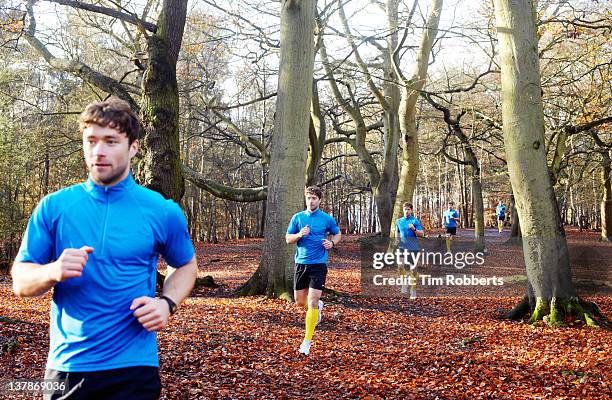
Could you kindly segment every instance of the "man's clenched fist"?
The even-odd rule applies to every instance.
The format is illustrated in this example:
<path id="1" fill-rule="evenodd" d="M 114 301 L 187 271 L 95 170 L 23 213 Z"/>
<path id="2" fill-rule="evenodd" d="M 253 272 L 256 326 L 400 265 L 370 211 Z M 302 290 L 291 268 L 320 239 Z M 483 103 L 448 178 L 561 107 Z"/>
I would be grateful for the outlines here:
<path id="1" fill-rule="evenodd" d="M 65 249 L 57 260 L 49 265 L 49 279 L 57 283 L 72 278 L 81 276 L 88 259 L 88 255 L 94 251 L 93 247 L 83 246 L 79 249 L 69 248 Z"/>
<path id="2" fill-rule="evenodd" d="M 169 306 L 166 301 L 158 298 L 155 298 L 145 296 L 134 299 L 130 307 L 130 310 L 135 310 L 133 314 L 138 320 L 141 325 L 149 332 L 161 330 L 163 328 L 167 325 L 170 314 Z"/>

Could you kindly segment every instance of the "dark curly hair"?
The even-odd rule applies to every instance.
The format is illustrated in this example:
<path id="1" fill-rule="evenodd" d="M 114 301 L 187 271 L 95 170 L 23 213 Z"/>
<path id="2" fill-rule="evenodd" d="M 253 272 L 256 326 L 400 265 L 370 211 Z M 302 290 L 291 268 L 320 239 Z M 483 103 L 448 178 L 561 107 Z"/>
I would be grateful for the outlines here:
<path id="1" fill-rule="evenodd" d="M 127 102 L 117 98 L 112 97 L 108 99 L 109 100 L 90 103 L 80 115 L 79 120 L 79 127 L 81 135 L 84 129 L 94 124 L 104 127 L 109 127 L 117 130 L 122 133 L 125 133 L 130 144 L 141 137 L 141 126 L 138 117 Z"/>

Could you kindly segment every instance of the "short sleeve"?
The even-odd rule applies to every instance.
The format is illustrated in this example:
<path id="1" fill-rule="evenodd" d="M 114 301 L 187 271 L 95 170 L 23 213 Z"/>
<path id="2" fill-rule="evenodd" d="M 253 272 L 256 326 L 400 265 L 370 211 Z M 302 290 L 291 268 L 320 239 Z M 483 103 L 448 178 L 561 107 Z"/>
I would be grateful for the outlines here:
<path id="1" fill-rule="evenodd" d="M 288 226 L 287 233 L 288 234 L 295 234 L 299 232 L 300 230 L 298 223 L 298 221 L 297 214 L 292 217 Z"/>
<path id="2" fill-rule="evenodd" d="M 191 239 L 188 232 L 186 219 L 182 211 L 178 205 L 171 200 L 168 200 L 167 207 L 166 241 L 160 248 L 160 253 L 168 264 L 174 268 L 178 268 L 188 263 L 193 257 L 195 253 Z"/>
<path id="3" fill-rule="evenodd" d="M 416 221 L 417 225 L 416 223 L 415 229 L 417 230 L 424 231 L 424 229 L 422 225 L 420 220 L 417 217 Z"/>
<path id="4" fill-rule="evenodd" d="M 328 225 L 327 230 L 333 235 L 340 233 L 340 230 L 335 219 L 331 216 L 329 216 Z"/>
<path id="5" fill-rule="evenodd" d="M 51 230 L 51 224 L 48 217 L 49 209 L 48 198 L 44 198 L 37 206 L 34 210 L 30 218 L 19 250 L 15 260 L 17 262 L 29 262 L 43 265 L 53 261 L 53 254 L 54 242 Z"/>

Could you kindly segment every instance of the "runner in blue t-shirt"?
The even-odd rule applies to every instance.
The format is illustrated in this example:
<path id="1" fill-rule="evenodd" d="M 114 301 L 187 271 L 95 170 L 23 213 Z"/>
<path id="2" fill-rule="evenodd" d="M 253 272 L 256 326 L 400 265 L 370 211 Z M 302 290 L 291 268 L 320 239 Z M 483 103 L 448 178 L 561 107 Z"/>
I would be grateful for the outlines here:
<path id="1" fill-rule="evenodd" d="M 496 212 L 498 223 L 498 227 L 499 233 L 501 233 L 503 229 L 505 219 L 506 215 L 506 206 L 504 205 L 502 200 L 500 200 L 499 203 L 496 208 Z"/>
<path id="2" fill-rule="evenodd" d="M 296 303 L 302 307 L 307 307 L 305 322 L 305 334 L 304 339 L 299 349 L 300 353 L 307 355 L 309 354 L 315 327 L 320 321 L 323 303 L 320 299 L 325 284 L 327 272 L 328 252 L 333 247 L 337 245 L 341 238 L 340 230 L 334 218 L 319 208 L 322 196 L 322 190 L 315 186 L 309 186 L 305 191 L 306 210 L 293 215 L 289 224 L 286 235 L 287 244 L 297 243 L 295 258 L 294 294 Z"/>
<path id="3" fill-rule="evenodd" d="M 416 282 L 417 276 L 415 263 L 410 263 L 410 260 L 414 260 L 409 253 L 418 253 L 420 249 L 420 245 L 418 241 L 418 237 L 424 237 L 424 230 L 418 218 L 413 215 L 413 205 L 406 201 L 403 205 L 404 216 L 396 220 L 396 239 L 399 251 L 402 251 L 401 258 L 408 257 L 408 263 L 400 263 L 400 275 L 405 281 L 406 275 L 404 264 L 409 265 L 410 275 L 409 281 L 411 289 L 410 292 L 410 299 L 416 299 Z M 402 284 L 401 293 L 408 293 L 408 284 Z"/>
<path id="4" fill-rule="evenodd" d="M 454 202 L 449 200 L 448 205 L 448 209 L 444 211 L 443 216 L 443 222 L 446 229 L 446 242 L 447 250 L 450 251 L 453 238 L 456 234 L 457 227 L 460 220 L 458 211 L 454 207 Z"/>
<path id="5" fill-rule="evenodd" d="M 79 117 L 85 160 L 90 174 L 86 182 L 66 188 L 45 197 L 33 212 L 12 270 L 14 292 L 20 296 L 37 296 L 53 289 L 50 317 L 50 345 L 45 378 L 68 383 L 44 398 L 91 398 L 157 399 L 161 390 L 156 333 L 167 325 L 169 318 L 192 289 L 197 272 L 197 263 L 183 213 L 177 204 L 150 190 L 136 184 L 130 172 L 130 161 L 138 151 L 140 123 L 127 102 L 112 97 L 109 101 L 91 103 Z M 158 253 L 170 264 L 161 297 L 155 298 Z"/>

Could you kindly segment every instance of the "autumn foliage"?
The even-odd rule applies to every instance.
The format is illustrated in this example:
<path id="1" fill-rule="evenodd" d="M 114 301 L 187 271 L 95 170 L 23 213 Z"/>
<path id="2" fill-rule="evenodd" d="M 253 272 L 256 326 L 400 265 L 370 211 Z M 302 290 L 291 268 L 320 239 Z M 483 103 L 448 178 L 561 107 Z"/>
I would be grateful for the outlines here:
<path id="1" fill-rule="evenodd" d="M 360 271 L 357 240 L 353 237 L 345 240 L 332 256 L 328 285 L 342 295 L 326 295 L 323 321 L 316 330 L 311 355 L 305 358 L 296 352 L 302 338 L 304 312 L 281 300 L 272 300 L 261 297 L 234 298 L 231 293 L 257 268 L 262 240 L 233 241 L 215 245 L 197 245 L 201 276 L 212 275 L 220 288 L 197 288 L 159 337 L 163 399 L 253 398 L 276 399 L 302 398 L 335 399 L 340 398 L 491 399 L 605 399 L 610 392 L 612 334 L 606 330 L 589 328 L 580 323 L 563 328 L 551 328 L 541 323 L 533 325 L 499 319 L 502 311 L 512 307 L 520 295 L 498 298 L 470 297 L 419 298 L 413 301 L 406 298 L 373 298 L 364 296 L 360 290 Z M 50 297 L 19 299 L 10 292 L 10 279 L 5 274 L 0 283 L 0 347 L 0 378 L 42 378 L 48 348 L 48 314 Z M 506 246 L 500 240 L 489 247 L 496 266 L 510 276 L 520 263 L 520 248 Z M 592 297 L 608 316 L 612 310 L 611 297 Z M 595 242 L 596 236 L 581 232 L 580 240 Z M 10 394 L 11 399 L 24 399 L 30 396 Z"/>

